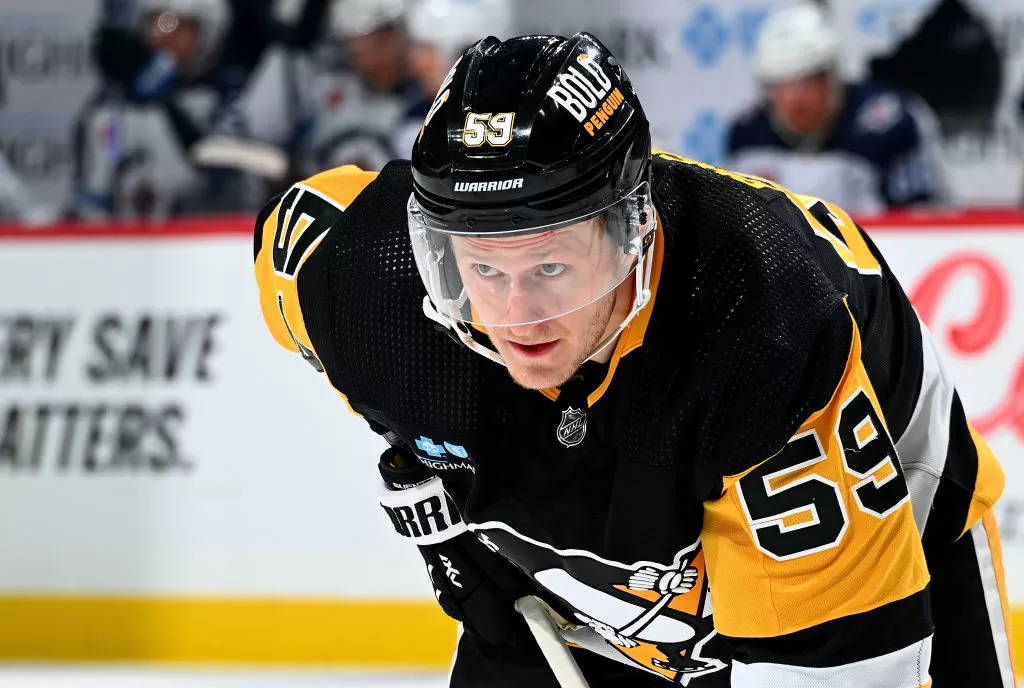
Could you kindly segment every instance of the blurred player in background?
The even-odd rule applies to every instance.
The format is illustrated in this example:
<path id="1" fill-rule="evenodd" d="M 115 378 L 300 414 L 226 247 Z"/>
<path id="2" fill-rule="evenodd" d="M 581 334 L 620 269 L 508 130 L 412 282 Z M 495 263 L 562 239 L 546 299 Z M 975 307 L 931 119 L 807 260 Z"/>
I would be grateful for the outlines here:
<path id="1" fill-rule="evenodd" d="M 257 176 L 276 191 L 320 169 L 356 164 L 365 169 L 379 169 L 388 161 L 399 156 L 394 144 L 396 133 L 404 130 L 406 122 L 421 122 L 429 102 L 409 72 L 409 42 L 405 31 L 406 0 L 283 0 L 277 4 L 279 36 L 265 53 L 244 95 L 237 102 L 248 128 L 238 134 L 218 130 L 197 143 L 193 151 L 195 159 L 206 165 L 227 167 Z"/>
<path id="2" fill-rule="evenodd" d="M 869 83 L 845 84 L 838 70 L 839 45 L 837 35 L 821 7 L 813 3 L 802 3 L 778 10 L 767 19 L 759 34 L 755 54 L 755 72 L 767 95 L 766 101 L 733 123 L 728 139 L 729 168 L 771 179 L 796 191 L 833 201 L 852 212 L 875 212 L 883 209 L 945 202 L 946 194 L 937 121 L 921 99 Z"/>
<path id="3" fill-rule="evenodd" d="M 124 8 L 116 17 L 107 16 L 94 36 L 93 54 L 104 81 L 99 95 L 83 110 L 76 128 L 76 172 L 71 214 L 84 218 L 103 219 L 113 217 L 160 218 L 185 212 L 203 212 L 244 207 L 248 184 L 234 172 L 200 169 L 190 157 L 190 147 L 212 132 L 245 133 L 246 123 L 238 101 L 256 64 L 274 37 L 269 0 L 141 0 Z"/>
<path id="4" fill-rule="evenodd" d="M 866 55 L 870 75 L 877 81 L 915 93 L 928 103 L 937 115 L 944 133 L 949 134 L 972 128 L 989 131 L 1001 120 L 1015 126 L 1019 113 L 1013 112 L 1024 84 L 1018 82 L 1009 66 L 1024 57 L 1024 46 L 1019 41 L 1007 40 L 1000 46 L 996 39 L 1002 3 L 991 3 L 984 0 L 929 0 L 908 6 L 903 22 L 896 25 L 894 41 L 889 50 L 874 56 Z"/>
<path id="5" fill-rule="evenodd" d="M 408 14 L 408 32 L 412 43 L 410 64 L 412 73 L 418 81 L 423 92 L 432 96 L 439 92 L 447 72 L 461 54 L 483 36 L 490 35 L 500 38 L 507 38 L 513 33 L 513 20 L 510 0 L 415 0 Z M 414 141 L 420 130 L 421 121 L 411 121 L 404 132 L 399 133 L 396 145 L 401 157 L 409 157 Z"/>
<path id="6" fill-rule="evenodd" d="M 428 107 L 427 97 L 409 71 L 409 41 L 406 29 L 407 0 L 334 0 L 330 3 L 323 37 L 313 53 L 301 63 L 299 94 L 306 117 L 293 148 L 298 154 L 297 166 L 304 176 L 325 168 L 354 164 L 366 169 L 379 169 L 391 159 L 409 155 L 396 150 L 395 135 L 409 122 L 420 122 Z"/>

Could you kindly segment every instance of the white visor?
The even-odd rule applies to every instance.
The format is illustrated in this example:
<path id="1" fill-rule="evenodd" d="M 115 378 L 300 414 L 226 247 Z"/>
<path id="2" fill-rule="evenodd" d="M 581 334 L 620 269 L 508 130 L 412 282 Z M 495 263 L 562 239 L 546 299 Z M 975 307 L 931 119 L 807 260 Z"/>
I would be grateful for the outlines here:
<path id="1" fill-rule="evenodd" d="M 656 224 L 648 184 L 644 182 L 620 200 L 593 213 L 567 221 L 523 230 L 510 228 L 509 232 L 454 232 L 432 226 L 411 195 L 407 206 L 411 242 L 421 277 L 437 312 L 454 320 L 489 328 L 535 324 L 565 315 L 590 305 L 612 291 L 632 274 Z"/>

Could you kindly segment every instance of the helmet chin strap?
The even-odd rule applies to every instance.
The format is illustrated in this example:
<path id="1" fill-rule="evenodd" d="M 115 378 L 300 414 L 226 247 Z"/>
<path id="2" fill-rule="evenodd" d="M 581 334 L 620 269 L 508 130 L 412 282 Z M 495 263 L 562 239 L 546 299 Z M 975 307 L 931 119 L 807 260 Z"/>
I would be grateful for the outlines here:
<path id="1" fill-rule="evenodd" d="M 630 311 L 612 334 L 601 342 L 595 350 L 586 360 L 591 362 L 606 348 L 616 342 L 621 334 L 629 324 L 651 300 L 650 282 L 652 271 L 653 259 L 645 259 L 645 254 L 641 251 L 637 267 L 634 271 L 635 279 L 635 297 L 633 305 Z M 653 247 L 653 241 L 647 250 L 650 251 Z"/>
<path id="2" fill-rule="evenodd" d="M 646 257 L 651 252 L 658 237 L 654 236 L 650 246 L 639 254 L 637 266 L 634 270 L 635 280 L 635 297 L 632 308 L 613 333 L 602 341 L 586 360 L 591 361 L 610 345 L 614 343 L 629 324 L 651 300 L 650 282 L 653 268 L 653 258 Z M 438 311 L 428 296 L 423 296 L 423 313 L 431 320 L 443 326 L 457 336 L 460 342 L 474 352 L 507 368 L 507 363 L 498 352 L 483 345 L 474 339 L 470 331 L 460 322 Z"/>
<path id="3" fill-rule="evenodd" d="M 457 336 L 460 342 L 471 350 L 498 364 L 507 367 L 506 361 L 497 352 L 484 346 L 475 340 L 470 332 L 459 322 L 449 316 L 438 311 L 428 296 L 423 297 L 423 313 L 431 320 L 443 326 Z"/>

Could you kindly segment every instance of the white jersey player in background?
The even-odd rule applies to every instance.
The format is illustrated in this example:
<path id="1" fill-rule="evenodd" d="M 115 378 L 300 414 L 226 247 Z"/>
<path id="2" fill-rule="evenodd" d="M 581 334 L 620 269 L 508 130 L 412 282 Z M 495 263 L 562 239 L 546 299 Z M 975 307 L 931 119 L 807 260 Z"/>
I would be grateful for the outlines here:
<path id="1" fill-rule="evenodd" d="M 424 92 L 431 97 L 440 91 L 445 77 L 454 62 L 470 46 L 484 36 L 492 35 L 504 40 L 514 34 L 511 0 L 414 0 L 409 10 L 407 22 L 409 36 L 412 44 L 410 58 L 411 70 Z M 397 134 L 395 147 L 404 159 L 410 156 L 414 141 L 420 130 L 423 121 L 411 121 Z"/>
<path id="2" fill-rule="evenodd" d="M 237 18 L 230 0 L 138 0 L 126 25 L 100 28 L 101 66 L 112 72 L 97 98 L 81 113 L 76 130 L 76 171 L 70 214 L 85 219 L 159 219 L 188 212 L 205 212 L 236 208 L 248 194 L 254 198 L 264 190 L 252 186 L 236 173 L 200 169 L 190 157 L 190 146 L 215 131 L 239 136 L 247 128 L 239 104 L 249 75 L 245 67 L 220 61 L 226 40 Z M 116 78 L 123 65 L 124 79 Z M 137 65 L 126 64 L 136 57 Z M 254 43 L 263 37 L 251 36 Z"/>
<path id="3" fill-rule="evenodd" d="M 759 33 L 755 53 L 755 73 L 766 94 L 765 101 L 735 121 L 729 131 L 727 167 L 773 180 L 798 192 L 832 201 L 853 212 L 876 212 L 889 208 L 946 202 L 944 166 L 942 162 L 937 120 L 922 100 L 910 94 L 898 92 L 868 82 L 846 83 L 838 71 L 840 47 L 837 34 L 823 10 L 814 3 L 803 3 L 779 9 L 766 20 Z"/>
<path id="4" fill-rule="evenodd" d="M 401 155 L 395 146 L 395 135 L 411 122 L 421 123 L 430 103 L 409 70 L 409 42 L 406 29 L 407 0 L 328 0 L 319 33 L 309 49 L 298 51 L 279 46 L 271 50 L 260 67 L 246 109 L 253 124 L 250 137 L 271 147 L 248 141 L 236 141 L 236 149 L 259 148 L 260 156 L 244 150 L 238 156 L 239 168 L 250 169 L 270 179 L 280 188 L 321 170 L 352 164 L 366 170 L 378 170 L 388 161 Z"/>
<path id="5" fill-rule="evenodd" d="M 299 91 L 306 100 L 303 106 L 309 117 L 300 145 L 299 170 L 306 175 L 347 164 L 355 164 L 366 170 L 378 170 L 389 160 L 404 155 L 394 146 L 395 133 L 411 122 L 421 122 L 428 105 L 427 94 L 421 90 L 409 71 L 409 42 L 406 30 L 407 0 L 333 0 L 329 6 L 325 36 L 318 51 L 302 62 Z M 347 62 L 340 63 L 333 48 L 340 48 Z"/>

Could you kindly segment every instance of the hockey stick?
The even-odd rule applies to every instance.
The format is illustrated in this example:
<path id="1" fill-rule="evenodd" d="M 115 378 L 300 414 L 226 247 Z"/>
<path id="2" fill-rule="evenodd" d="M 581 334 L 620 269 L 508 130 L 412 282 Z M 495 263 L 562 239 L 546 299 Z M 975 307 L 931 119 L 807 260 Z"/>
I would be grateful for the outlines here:
<path id="1" fill-rule="evenodd" d="M 190 152 L 193 161 L 200 166 L 223 167 L 252 173 L 272 181 L 280 181 L 284 179 L 289 169 L 288 155 L 281 148 L 261 141 L 218 135 L 211 135 L 199 140 L 193 145 Z"/>
<path id="2" fill-rule="evenodd" d="M 536 596 L 524 596 L 515 601 L 515 608 L 524 618 L 561 687 L 566 688 L 589 688 L 587 683 L 567 646 L 558 631 L 551 617 Z"/>

